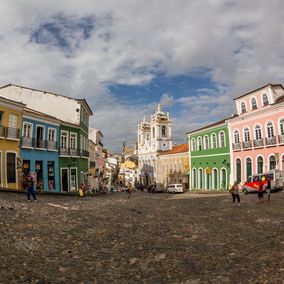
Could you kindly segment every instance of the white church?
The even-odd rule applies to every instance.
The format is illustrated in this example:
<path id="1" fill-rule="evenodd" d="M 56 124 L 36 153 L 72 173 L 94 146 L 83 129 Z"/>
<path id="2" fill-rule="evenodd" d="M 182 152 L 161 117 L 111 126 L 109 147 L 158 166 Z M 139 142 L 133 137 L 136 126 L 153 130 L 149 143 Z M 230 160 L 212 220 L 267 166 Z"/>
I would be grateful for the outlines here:
<path id="1" fill-rule="evenodd" d="M 138 126 L 137 135 L 138 133 L 138 175 L 140 184 L 141 184 L 147 187 L 157 182 L 157 160 L 158 156 L 161 151 L 165 151 L 172 150 L 172 125 L 169 113 L 165 113 L 159 104 L 155 113 L 151 115 L 151 121 L 147 123 L 145 116 L 142 122 Z"/>

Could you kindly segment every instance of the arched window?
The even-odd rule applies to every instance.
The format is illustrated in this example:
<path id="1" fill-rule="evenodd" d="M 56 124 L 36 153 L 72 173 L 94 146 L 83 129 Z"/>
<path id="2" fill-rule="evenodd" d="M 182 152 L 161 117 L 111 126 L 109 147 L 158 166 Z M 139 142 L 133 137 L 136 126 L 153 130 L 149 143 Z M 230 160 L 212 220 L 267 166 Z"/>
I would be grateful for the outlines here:
<path id="1" fill-rule="evenodd" d="M 263 106 L 265 106 L 269 104 L 269 102 L 267 94 L 263 94 L 262 97 Z"/>
<path id="2" fill-rule="evenodd" d="M 241 176 L 242 178 L 241 171 L 242 171 L 241 164 L 241 160 L 238 158 L 236 161 L 236 180 L 239 184 L 241 181 Z"/>
<path id="3" fill-rule="evenodd" d="M 219 139 L 220 147 L 225 147 L 226 146 L 225 143 L 225 134 L 222 130 L 219 134 Z"/>
<path id="4" fill-rule="evenodd" d="M 191 147 L 192 151 L 196 151 L 196 145 L 194 137 L 192 140 L 191 138 Z"/>
<path id="5" fill-rule="evenodd" d="M 197 147 L 199 151 L 202 150 L 202 138 L 200 137 L 198 137 Z"/>
<path id="6" fill-rule="evenodd" d="M 244 141 L 246 142 L 250 141 L 250 132 L 249 128 L 246 127 L 244 130 Z"/>
<path id="7" fill-rule="evenodd" d="M 255 97 L 252 97 L 251 102 L 251 106 L 252 110 L 258 109 L 257 108 L 257 103 Z"/>
<path id="8" fill-rule="evenodd" d="M 199 187 L 199 189 L 202 189 L 203 187 L 203 170 L 201 169 L 199 169 L 198 172 Z"/>
<path id="9" fill-rule="evenodd" d="M 280 129 L 280 135 L 284 135 L 284 119 L 281 119 L 279 123 Z"/>
<path id="10" fill-rule="evenodd" d="M 210 188 L 210 173 L 206 172 L 205 176 L 206 178 L 206 189 L 209 190 Z"/>
<path id="11" fill-rule="evenodd" d="M 269 170 L 271 170 L 275 169 L 276 165 L 276 160 L 274 155 L 272 155 L 271 157 L 270 155 L 269 162 Z"/>
<path id="12" fill-rule="evenodd" d="M 221 169 L 221 174 L 220 172 L 221 176 L 221 189 L 226 189 L 227 187 L 227 180 L 226 171 L 223 167 L 223 169 Z"/>
<path id="13" fill-rule="evenodd" d="M 262 138 L 261 128 L 260 125 L 256 125 L 255 128 L 255 139 L 257 140 L 261 140 Z"/>
<path id="14" fill-rule="evenodd" d="M 213 182 L 213 189 L 215 189 L 215 191 L 218 187 L 218 171 L 215 167 L 215 169 L 213 169 L 213 176 L 212 174 Z"/>
<path id="15" fill-rule="evenodd" d="M 242 102 L 241 105 L 241 112 L 244 113 L 246 112 L 246 106 L 244 102 Z"/>
<path id="16" fill-rule="evenodd" d="M 155 127 L 153 127 L 152 130 L 152 135 L 154 139 L 155 137 Z"/>
<path id="17" fill-rule="evenodd" d="M 234 139 L 235 143 L 240 143 L 240 137 L 239 132 L 240 131 L 236 130 L 234 132 Z"/>
<path id="18" fill-rule="evenodd" d="M 210 148 L 214 149 L 217 148 L 217 140 L 216 135 L 214 132 L 211 136 L 211 141 L 212 147 Z"/>
<path id="19" fill-rule="evenodd" d="M 267 125 L 267 137 L 270 138 L 274 137 L 274 130 L 272 122 L 268 122 Z"/>
<path id="20" fill-rule="evenodd" d="M 206 135 L 204 138 L 204 150 L 208 150 L 209 148 L 209 137 Z"/>
<path id="21" fill-rule="evenodd" d="M 196 171 L 196 170 L 197 169 L 193 169 L 193 174 L 192 172 L 193 178 L 192 182 L 193 184 L 193 188 L 196 189 L 197 187 Z"/>
<path id="22" fill-rule="evenodd" d="M 252 175 L 252 163 L 251 158 L 247 158 L 246 161 L 246 179 L 248 179 L 248 177 Z"/>
<path id="23" fill-rule="evenodd" d="M 263 173 L 263 159 L 260 155 L 257 159 L 257 173 L 259 174 Z"/>

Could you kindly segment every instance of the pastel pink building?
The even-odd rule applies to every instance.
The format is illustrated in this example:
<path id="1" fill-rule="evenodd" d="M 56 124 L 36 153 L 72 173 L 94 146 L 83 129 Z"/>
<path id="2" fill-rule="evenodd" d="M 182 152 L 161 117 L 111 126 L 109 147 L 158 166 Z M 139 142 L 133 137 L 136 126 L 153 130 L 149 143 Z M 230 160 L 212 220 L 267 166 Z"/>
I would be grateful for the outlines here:
<path id="1" fill-rule="evenodd" d="M 251 92 L 245 94 L 235 99 L 237 110 L 237 115 L 227 120 L 231 144 L 231 185 L 236 179 L 239 183 L 243 184 L 247 177 L 253 174 L 266 172 L 272 169 L 279 169 L 284 171 L 284 87 L 280 84 L 275 85 L 269 84 Z"/>

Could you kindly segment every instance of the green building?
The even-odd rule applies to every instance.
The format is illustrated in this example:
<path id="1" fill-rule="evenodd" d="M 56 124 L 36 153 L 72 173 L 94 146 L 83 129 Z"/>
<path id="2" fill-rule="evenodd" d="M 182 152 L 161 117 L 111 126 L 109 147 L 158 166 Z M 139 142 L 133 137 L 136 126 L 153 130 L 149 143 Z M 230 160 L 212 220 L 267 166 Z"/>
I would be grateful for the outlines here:
<path id="1" fill-rule="evenodd" d="M 197 189 L 200 190 L 223 190 L 227 189 L 230 178 L 230 148 L 228 128 L 224 118 L 224 120 L 211 124 L 191 132 L 187 133 L 189 145 L 189 150 L 190 168 L 191 178 L 190 189 L 193 190 Z"/>
<path id="2" fill-rule="evenodd" d="M 66 122 L 61 121 L 60 128 L 60 136 L 59 159 L 59 168 L 60 184 L 61 192 L 65 192 L 76 191 L 79 189 L 81 183 L 87 182 L 88 168 L 88 160 L 89 156 L 88 147 L 89 118 L 89 116 L 93 113 L 84 99 L 77 100 L 80 104 L 80 108 L 75 111 L 79 114 L 80 120 L 79 124 L 73 124 Z"/>

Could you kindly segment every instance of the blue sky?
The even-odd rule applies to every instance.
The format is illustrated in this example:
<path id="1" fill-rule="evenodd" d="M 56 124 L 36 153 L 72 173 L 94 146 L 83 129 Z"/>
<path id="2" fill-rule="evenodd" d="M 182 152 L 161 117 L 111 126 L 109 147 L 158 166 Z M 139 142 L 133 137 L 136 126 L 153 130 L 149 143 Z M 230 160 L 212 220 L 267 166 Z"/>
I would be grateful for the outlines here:
<path id="1" fill-rule="evenodd" d="M 95 114 L 91 119 L 91 126 L 101 130 L 104 135 L 104 145 L 113 151 L 120 151 L 122 142 L 126 141 L 129 146 L 135 144 L 137 125 L 145 115 L 148 120 L 159 103 L 165 111 L 169 111 L 173 121 L 174 142 L 182 144 L 185 140 L 185 133 L 196 128 L 228 116 L 235 111 L 233 98 L 267 83 L 283 83 L 284 49 L 283 18 L 284 2 L 279 0 L 267 1 L 252 0 L 248 1 L 222 0 L 218 1 L 208 0 L 154 0 L 150 2 L 145 0 L 101 0 L 71 1 L 67 0 L 49 1 L 28 0 L 19 2 L 5 0 L 1 2 L 0 19 L 0 54 L 1 58 L 0 79 L 1 84 L 13 83 L 86 99 Z"/>

